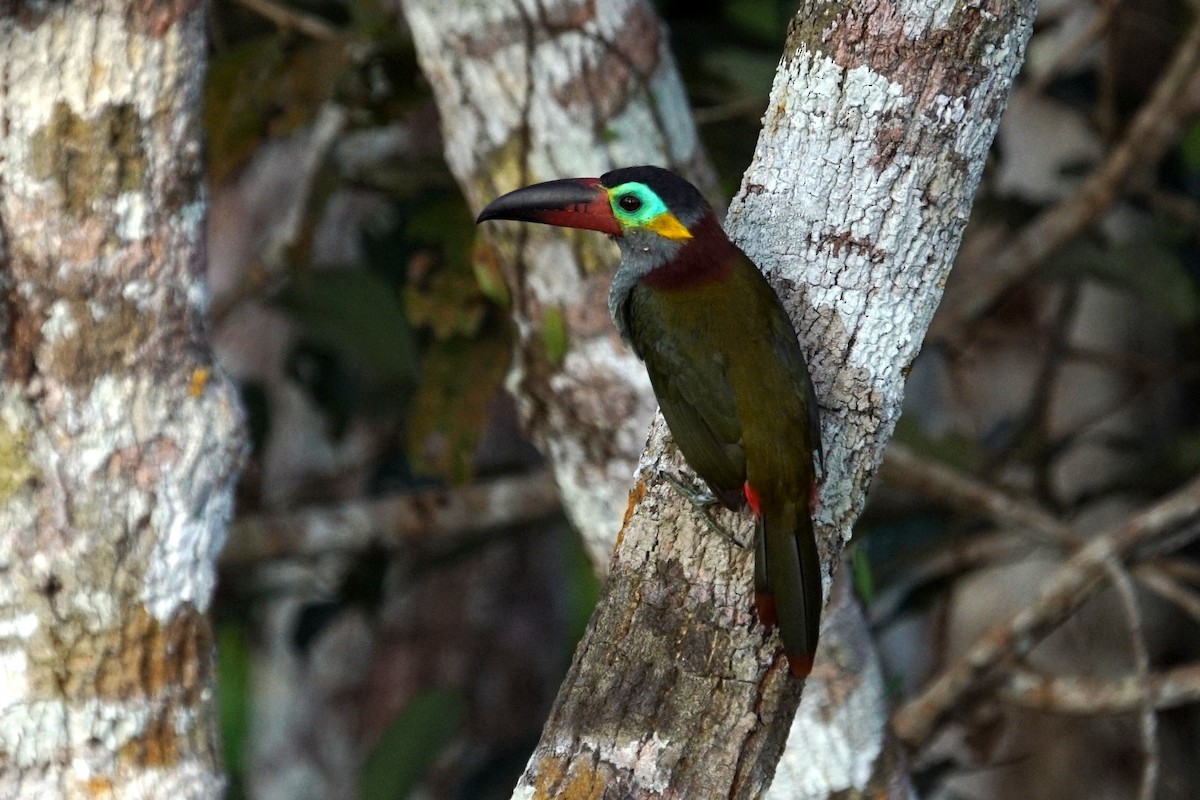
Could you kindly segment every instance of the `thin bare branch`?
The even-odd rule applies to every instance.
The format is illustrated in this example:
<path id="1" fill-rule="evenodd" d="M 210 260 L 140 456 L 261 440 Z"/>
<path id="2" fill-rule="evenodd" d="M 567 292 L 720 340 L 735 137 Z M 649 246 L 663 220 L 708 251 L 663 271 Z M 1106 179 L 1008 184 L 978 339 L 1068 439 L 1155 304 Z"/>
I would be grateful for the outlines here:
<path id="1" fill-rule="evenodd" d="M 1024 667 L 1014 667 L 997 689 L 997 697 L 1007 703 L 1024 708 L 1052 713 L 1085 716 L 1123 714 L 1134 712 L 1144 703 L 1150 703 L 1157 709 L 1166 709 L 1200 701 L 1200 664 L 1191 664 L 1144 678 L 1137 675 L 1131 675 L 1115 680 L 1085 676 L 1049 676 Z"/>
<path id="2" fill-rule="evenodd" d="M 693 114 L 697 125 L 701 126 L 749 115 L 760 115 L 767 104 L 766 96 L 750 95 L 716 105 L 694 109 Z"/>
<path id="3" fill-rule="evenodd" d="M 531 522 L 559 513 L 560 505 L 554 481 L 546 469 L 527 474 L 505 477 L 462 487 L 436 489 L 369 500 L 357 500 L 326 508 L 313 508 L 280 514 L 252 516 L 234 523 L 229 542 L 221 557 L 225 565 L 285 557 L 309 556 L 332 551 L 359 551 L 373 544 L 389 547 L 455 533 L 488 530 Z"/>
<path id="4" fill-rule="evenodd" d="M 1111 24 L 1115 10 L 1120 6 L 1120 0 L 1105 0 L 1084 29 L 1059 51 L 1053 62 L 1031 84 L 1031 89 L 1038 93 L 1043 92 L 1048 84 L 1066 68 L 1076 63 L 1084 52 L 1100 39 Z"/>
<path id="5" fill-rule="evenodd" d="M 1074 611 L 1097 587 L 1110 559 L 1122 559 L 1153 538 L 1200 514 L 1200 477 L 1084 545 L 1048 579 L 1030 605 L 1005 622 L 992 627 L 956 662 L 935 679 L 923 693 L 898 710 L 893 718 L 895 729 L 902 740 L 914 747 L 920 746 L 970 693 L 978 689 L 994 668 L 1008 657 L 1026 655 L 1040 639 Z"/>
<path id="6" fill-rule="evenodd" d="M 989 310 L 1010 286 L 1033 273 L 1047 257 L 1084 230 L 1108 208 L 1133 174 L 1154 164 L 1180 135 L 1184 123 L 1200 110 L 1200 24 L 1195 24 L 1177 48 L 1174 59 L 1156 85 L 1154 92 L 1129 125 L 1124 138 L 1077 192 L 1042 213 L 1013 239 L 1011 244 L 973 275 L 969 285 L 952 286 L 940 308 L 930 336 L 945 338 L 969 325 Z"/>
<path id="7" fill-rule="evenodd" d="M 1120 353 L 1080 346 L 1068 345 L 1062 351 L 1063 356 L 1072 360 L 1094 364 L 1126 373 L 1141 380 L 1167 379 L 1178 380 L 1200 375 L 1200 363 L 1193 361 L 1184 361 L 1168 358 L 1158 358 L 1142 354 Z"/>
<path id="8" fill-rule="evenodd" d="M 1020 532 L 1028 532 L 1035 535 L 1039 543 L 1062 547 L 1077 547 L 1085 541 L 1073 528 L 1032 503 L 1020 500 L 982 482 L 967 476 L 952 468 L 918 455 L 907 446 L 893 440 L 886 451 L 881 474 L 891 484 L 946 503 L 955 508 L 973 513 L 982 513 Z"/>
<path id="9" fill-rule="evenodd" d="M 1108 558 L 1105 567 L 1121 600 L 1128 624 L 1135 676 L 1144 685 L 1148 683 L 1151 675 L 1149 654 L 1146 646 L 1143 620 L 1133 583 L 1125 566 L 1115 558 Z M 1157 717 L 1153 703 L 1148 696 L 1143 696 L 1137 708 L 1142 752 L 1144 758 L 1138 796 L 1139 800 L 1153 800 L 1156 790 L 1161 759 L 1157 739 Z"/>
<path id="10" fill-rule="evenodd" d="M 890 484 L 944 503 L 965 513 L 986 515 L 998 524 L 1035 539 L 1040 544 L 1075 551 L 1087 541 L 1082 533 L 1030 501 L 1020 499 L 935 461 L 919 456 L 906 446 L 892 440 L 886 453 L 881 473 Z M 1180 549 L 1200 532 L 1200 526 L 1188 525 L 1172 535 L 1155 540 L 1153 553 L 1143 549 L 1137 557 L 1146 561 L 1135 566 L 1133 572 L 1140 582 L 1200 621 L 1200 596 L 1180 585 L 1180 581 L 1200 581 L 1200 566 L 1188 561 L 1150 556 Z M 933 576 L 932 570 L 942 570 L 942 574 L 951 574 L 955 566 L 963 564 L 963 554 L 957 551 L 929 560 L 920 576 Z M 1006 557 L 1011 551 L 995 543 L 971 552 L 977 559 Z M 873 609 L 873 618 L 878 618 L 877 610 Z"/>
<path id="11" fill-rule="evenodd" d="M 1200 535 L 1200 521 L 1195 521 L 1190 524 L 1182 526 L 1167 536 L 1159 537 L 1140 548 L 1137 557 L 1139 561 L 1183 550 L 1195 541 Z"/>
<path id="12" fill-rule="evenodd" d="M 236 0 L 241 5 L 267 19 L 279 27 L 288 30 L 294 30 L 317 40 L 330 41 L 338 38 L 339 32 L 334 26 L 319 17 L 286 6 L 273 0 Z"/>
<path id="13" fill-rule="evenodd" d="M 1173 218 L 1187 227 L 1193 236 L 1200 235 L 1200 203 L 1188 196 L 1159 187 L 1149 187 L 1139 195 L 1144 198 L 1154 210 Z"/>
<path id="14" fill-rule="evenodd" d="M 1161 597 L 1176 605 L 1200 624 L 1200 594 L 1184 586 L 1156 565 L 1146 564 L 1139 569 L 1138 578 L 1143 585 Z"/>
<path id="15" fill-rule="evenodd" d="M 1029 542 L 1010 533 L 997 532 L 978 536 L 956 537 L 945 546 L 930 552 L 926 557 L 906 567 L 903 576 L 883 590 L 871 602 L 869 616 L 872 626 L 883 625 L 895 617 L 911 594 L 921 587 L 978 569 L 1019 559 L 1029 551 Z"/>
<path id="16" fill-rule="evenodd" d="M 1159 571 L 1177 581 L 1200 586 L 1200 564 L 1192 559 L 1176 555 L 1169 557 L 1162 556 L 1149 559 L 1148 564 L 1153 566 Z"/>

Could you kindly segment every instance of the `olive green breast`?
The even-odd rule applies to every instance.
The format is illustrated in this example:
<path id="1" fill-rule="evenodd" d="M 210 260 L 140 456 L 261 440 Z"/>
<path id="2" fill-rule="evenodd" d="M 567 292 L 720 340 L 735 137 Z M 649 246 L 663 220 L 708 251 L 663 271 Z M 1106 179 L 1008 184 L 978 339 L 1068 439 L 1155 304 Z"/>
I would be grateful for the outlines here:
<path id="1" fill-rule="evenodd" d="M 737 260 L 718 277 L 668 288 L 654 288 L 642 283 L 631 292 L 626 310 L 630 339 L 646 365 L 666 420 L 686 460 L 715 489 L 737 491 L 747 479 L 760 495 L 782 499 L 807 490 L 812 481 L 815 432 L 815 402 L 804 358 L 789 320 L 773 290 L 747 257 L 736 251 Z"/>

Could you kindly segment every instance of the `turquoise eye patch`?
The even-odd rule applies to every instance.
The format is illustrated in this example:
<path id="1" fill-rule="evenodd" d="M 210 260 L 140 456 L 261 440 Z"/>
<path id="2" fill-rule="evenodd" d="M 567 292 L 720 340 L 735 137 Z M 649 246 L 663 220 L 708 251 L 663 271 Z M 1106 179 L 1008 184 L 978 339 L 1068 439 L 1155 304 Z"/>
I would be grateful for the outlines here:
<path id="1" fill-rule="evenodd" d="M 647 185 L 637 182 L 629 182 L 608 190 L 611 205 L 614 213 L 622 222 L 637 225 L 645 225 L 663 213 L 667 213 L 668 209 L 661 199 Z M 622 199 L 628 196 L 633 197 L 640 201 L 640 206 L 631 212 L 622 206 Z"/>

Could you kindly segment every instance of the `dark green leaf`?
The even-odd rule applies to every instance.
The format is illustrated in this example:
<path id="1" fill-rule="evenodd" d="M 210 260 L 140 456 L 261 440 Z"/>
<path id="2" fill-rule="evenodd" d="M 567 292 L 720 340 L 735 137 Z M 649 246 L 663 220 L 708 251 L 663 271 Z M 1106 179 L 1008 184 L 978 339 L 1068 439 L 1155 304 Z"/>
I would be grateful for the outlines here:
<path id="1" fill-rule="evenodd" d="M 1200 171 L 1200 123 L 1193 123 L 1187 130 L 1180 143 L 1180 149 L 1184 167 L 1193 172 Z"/>
<path id="2" fill-rule="evenodd" d="M 208 70 L 205 91 L 205 126 L 208 136 L 209 163 L 215 180 L 220 180 L 254 151 L 266 133 L 268 116 L 273 106 L 271 84 L 285 61 L 281 37 L 273 35 L 240 44 L 215 56 Z"/>
<path id="3" fill-rule="evenodd" d="M 781 13 L 778 3 L 761 0 L 728 0 L 722 8 L 725 17 L 738 28 L 765 42 L 783 41 L 786 25 L 786 16 Z"/>
<path id="4" fill-rule="evenodd" d="M 419 205 L 408 221 L 406 231 L 410 238 L 418 241 L 440 245 L 446 264 L 465 265 L 469 263 L 470 249 L 474 243 L 475 227 L 473 219 L 460 195 L 446 193 L 432 199 L 427 197 Z"/>
<path id="5" fill-rule="evenodd" d="M 1190 475 L 1200 469 L 1200 430 L 1194 429 L 1185 429 L 1178 432 L 1171 441 L 1169 453 L 1179 472 L 1183 475 Z"/>
<path id="6" fill-rule="evenodd" d="M 875 590 L 874 579 L 871 565 L 865 549 L 854 545 L 851 549 L 851 561 L 854 584 L 858 594 L 864 603 L 869 605 L 875 597 Z"/>
<path id="7" fill-rule="evenodd" d="M 547 307 L 544 312 L 542 320 L 541 331 L 544 350 L 548 360 L 555 365 L 561 364 L 566 354 L 569 344 L 569 337 L 566 322 L 562 310 L 556 307 Z"/>
<path id="8" fill-rule="evenodd" d="M 896 426 L 894 438 L 910 446 L 920 454 L 961 470 L 968 471 L 978 463 L 982 456 L 983 450 L 979 442 L 967 436 L 953 432 L 935 438 L 928 436 L 911 416 L 906 415 L 901 417 Z"/>
<path id="9" fill-rule="evenodd" d="M 349 0 L 348 7 L 353 28 L 358 36 L 364 40 L 369 41 L 380 39 L 386 40 L 393 36 L 396 28 L 395 11 L 389 8 L 385 9 L 383 3 L 378 0 Z"/>
<path id="10" fill-rule="evenodd" d="M 410 285 L 406 288 L 405 297 L 407 311 L 413 325 L 422 328 L 430 328 L 437 339 L 446 340 L 457 335 L 471 336 L 477 333 L 487 313 L 488 305 L 477 281 L 472 274 L 462 270 L 442 268 L 435 271 L 419 286 Z"/>
<path id="11" fill-rule="evenodd" d="M 500 256 L 496 249 L 480 238 L 473 250 L 471 260 L 472 270 L 481 292 L 494 303 L 504 308 L 510 305 L 511 297 L 508 285 L 503 273 Z"/>
<path id="12" fill-rule="evenodd" d="M 224 756 L 224 766 L 231 777 L 237 778 L 244 773 L 244 761 L 248 731 L 251 686 L 250 677 L 250 655 L 242 626 L 226 622 L 218 626 L 217 638 L 218 705 Z"/>
<path id="13" fill-rule="evenodd" d="M 236 45 L 216 56 L 208 72 L 205 93 L 205 126 L 209 139 L 209 163 L 214 179 L 219 181 L 251 154 L 265 137 L 289 134 L 309 123 L 325 101 L 331 97 L 350 63 L 347 46 L 341 41 L 319 42 L 307 40 L 299 47 L 291 46 L 286 35 L 273 34 Z"/>
<path id="14" fill-rule="evenodd" d="M 569 579 L 567 602 L 567 612 L 565 632 L 566 655 L 568 660 L 583 635 L 599 599 L 600 583 L 579 535 L 566 536 Z"/>

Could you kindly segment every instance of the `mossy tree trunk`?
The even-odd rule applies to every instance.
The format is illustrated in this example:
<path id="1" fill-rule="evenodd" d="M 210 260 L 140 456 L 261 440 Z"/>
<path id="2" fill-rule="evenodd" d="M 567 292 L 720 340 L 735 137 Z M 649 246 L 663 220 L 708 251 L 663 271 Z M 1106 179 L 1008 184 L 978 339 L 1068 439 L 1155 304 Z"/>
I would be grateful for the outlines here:
<path id="1" fill-rule="evenodd" d="M 199 116 L 206 47 L 203 4 L 106 2 L 3 4 L 0 15 L 0 333 L 0 705 L 0 797 L 216 798 L 222 789 L 214 708 L 213 639 L 206 611 L 213 590 L 215 556 L 224 538 L 242 446 L 239 411 L 231 386 L 215 371 L 204 338 L 203 230 L 205 219 Z"/>

